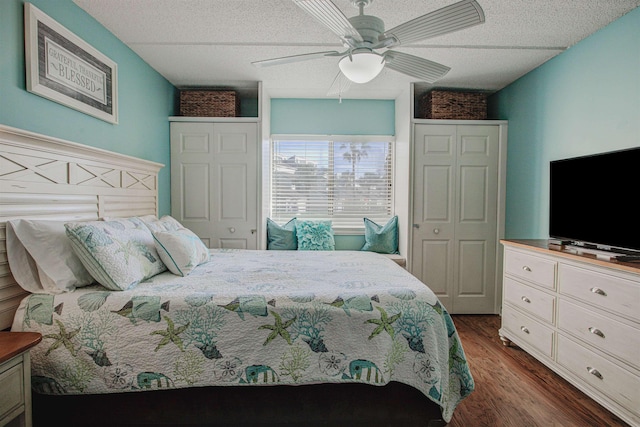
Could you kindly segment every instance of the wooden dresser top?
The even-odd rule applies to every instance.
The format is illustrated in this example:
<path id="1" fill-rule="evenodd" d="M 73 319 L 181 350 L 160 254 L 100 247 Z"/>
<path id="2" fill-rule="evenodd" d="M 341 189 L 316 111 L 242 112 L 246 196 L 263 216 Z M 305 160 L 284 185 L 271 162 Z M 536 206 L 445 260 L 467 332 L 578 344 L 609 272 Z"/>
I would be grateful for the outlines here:
<path id="1" fill-rule="evenodd" d="M 551 255 L 558 256 L 572 260 L 592 263 L 592 264 L 640 275 L 640 262 L 626 262 L 610 261 L 597 258 L 596 255 L 587 253 L 575 253 L 573 249 L 567 248 L 562 250 L 549 248 L 549 240 L 543 239 L 504 239 L 500 241 L 503 245 L 523 248 L 537 251 Z"/>

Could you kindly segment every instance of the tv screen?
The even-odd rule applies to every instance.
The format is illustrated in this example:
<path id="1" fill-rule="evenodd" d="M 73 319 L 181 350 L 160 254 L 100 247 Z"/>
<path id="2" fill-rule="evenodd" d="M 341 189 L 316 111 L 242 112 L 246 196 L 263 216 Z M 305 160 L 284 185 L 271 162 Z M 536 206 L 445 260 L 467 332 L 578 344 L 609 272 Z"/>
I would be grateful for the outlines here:
<path id="1" fill-rule="evenodd" d="M 551 238 L 571 241 L 575 244 L 593 245 L 597 248 L 614 251 L 618 249 L 640 251 L 640 148 L 630 149 L 553 161 L 550 162 L 550 225 L 549 234 Z"/>

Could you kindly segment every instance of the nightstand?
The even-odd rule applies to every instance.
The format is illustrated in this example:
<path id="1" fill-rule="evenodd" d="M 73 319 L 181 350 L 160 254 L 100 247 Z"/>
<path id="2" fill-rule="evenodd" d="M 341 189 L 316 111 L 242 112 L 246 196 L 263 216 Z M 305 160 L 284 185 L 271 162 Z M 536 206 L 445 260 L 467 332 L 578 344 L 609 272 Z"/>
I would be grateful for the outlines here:
<path id="1" fill-rule="evenodd" d="M 0 426 L 10 425 L 32 427 L 31 375 L 29 349 L 39 343 L 42 338 L 41 334 L 30 332 L 0 332 L 0 391 Z"/>

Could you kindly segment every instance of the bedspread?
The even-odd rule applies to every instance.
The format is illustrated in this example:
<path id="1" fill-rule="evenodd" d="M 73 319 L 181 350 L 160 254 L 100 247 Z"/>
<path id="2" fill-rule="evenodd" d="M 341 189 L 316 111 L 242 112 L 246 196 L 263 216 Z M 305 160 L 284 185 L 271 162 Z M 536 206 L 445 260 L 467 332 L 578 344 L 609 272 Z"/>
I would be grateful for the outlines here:
<path id="1" fill-rule="evenodd" d="M 34 391 L 47 394 L 89 394 L 205 386 L 295 384 L 357 382 L 382 385 L 394 380 L 415 387 L 441 406 L 443 417 L 448 423 L 457 404 L 473 390 L 474 384 L 457 332 L 449 315 L 431 290 L 408 272 L 385 257 L 371 252 L 347 251 L 264 251 L 211 249 L 211 261 L 199 266 L 187 278 L 163 273 L 127 291 L 109 291 L 97 285 L 62 294 L 32 294 L 23 300 L 14 320 L 12 330 L 42 332 L 43 341 L 31 351 Z"/>

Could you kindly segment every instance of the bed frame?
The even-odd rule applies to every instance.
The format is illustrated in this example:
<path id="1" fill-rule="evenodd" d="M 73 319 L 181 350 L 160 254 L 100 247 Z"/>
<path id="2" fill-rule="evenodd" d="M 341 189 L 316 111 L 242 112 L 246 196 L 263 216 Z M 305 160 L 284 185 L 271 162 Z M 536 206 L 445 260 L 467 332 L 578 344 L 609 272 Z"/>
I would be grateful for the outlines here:
<path id="1" fill-rule="evenodd" d="M 323 384 L 299 386 L 256 386 L 212 387 L 101 395 L 53 396 L 33 393 L 33 419 L 36 426 L 57 421 L 64 425 L 181 424 L 202 424 L 231 426 L 267 425 L 444 426 L 439 407 L 414 388 L 400 383 L 391 383 L 383 387 L 364 384 Z M 158 172 L 165 165 L 5 126 L 0 124 L 0 330 L 10 329 L 18 304 L 27 294 L 15 281 L 9 267 L 6 250 L 6 221 L 16 218 L 45 219 L 78 221 L 112 217 L 139 216 L 158 213 Z"/>

